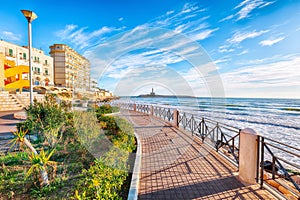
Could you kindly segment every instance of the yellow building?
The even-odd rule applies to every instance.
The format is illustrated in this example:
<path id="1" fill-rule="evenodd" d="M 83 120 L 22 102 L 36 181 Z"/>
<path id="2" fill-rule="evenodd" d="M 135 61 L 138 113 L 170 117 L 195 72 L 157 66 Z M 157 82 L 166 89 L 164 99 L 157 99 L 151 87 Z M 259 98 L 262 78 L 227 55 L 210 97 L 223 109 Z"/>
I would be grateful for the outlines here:
<path id="1" fill-rule="evenodd" d="M 0 41 L 0 88 L 4 88 L 6 90 L 13 90 L 17 89 L 21 90 L 24 88 L 29 88 L 29 65 L 28 48 L 25 46 L 21 47 L 21 46 L 1 40 Z M 47 86 L 53 85 L 53 58 L 44 54 L 45 53 L 41 50 L 33 48 L 32 51 L 32 56 L 33 86 Z"/>
<path id="2" fill-rule="evenodd" d="M 61 86 L 70 88 L 74 88 L 78 91 L 85 91 L 90 89 L 90 64 L 88 60 L 70 47 L 64 44 L 55 44 L 50 47 L 50 54 L 54 60 L 54 82 L 56 86 Z"/>

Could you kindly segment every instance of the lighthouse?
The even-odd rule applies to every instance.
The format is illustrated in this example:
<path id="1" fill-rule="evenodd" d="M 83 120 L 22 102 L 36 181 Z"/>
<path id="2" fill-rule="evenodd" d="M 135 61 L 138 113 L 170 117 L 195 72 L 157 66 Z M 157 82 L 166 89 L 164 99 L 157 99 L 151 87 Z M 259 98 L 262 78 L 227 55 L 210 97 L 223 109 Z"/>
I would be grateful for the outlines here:
<path id="1" fill-rule="evenodd" d="M 153 88 L 152 87 L 152 92 L 150 94 L 151 96 L 155 96 L 155 93 Z"/>

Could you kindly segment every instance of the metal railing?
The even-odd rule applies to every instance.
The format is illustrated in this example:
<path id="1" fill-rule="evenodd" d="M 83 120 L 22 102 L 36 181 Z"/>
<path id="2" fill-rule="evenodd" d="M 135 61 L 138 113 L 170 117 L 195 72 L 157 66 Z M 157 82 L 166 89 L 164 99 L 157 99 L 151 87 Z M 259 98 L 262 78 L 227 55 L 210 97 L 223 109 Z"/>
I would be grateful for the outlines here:
<path id="1" fill-rule="evenodd" d="M 260 169 L 260 184 L 262 189 L 264 182 L 272 185 L 278 186 L 277 190 L 283 190 L 285 189 L 289 191 L 289 193 L 295 195 L 299 200 L 300 196 L 300 189 L 299 184 L 300 178 L 300 149 L 265 137 L 259 136 L 258 140 L 259 144 L 258 146 L 260 149 L 258 156 L 260 153 L 260 161 L 258 158 L 257 169 L 257 183 L 258 181 L 258 175 Z M 299 163 L 291 161 L 292 158 L 299 161 Z M 296 179 L 299 179 L 297 184 Z M 283 187 L 283 189 L 278 187 Z M 269 181 L 272 180 L 273 182 Z"/>
<path id="2" fill-rule="evenodd" d="M 153 106 L 153 115 L 162 119 L 169 122 L 172 122 L 174 118 L 173 117 L 173 111 L 169 108 L 161 107 L 157 106 Z"/>
<path id="3" fill-rule="evenodd" d="M 203 142 L 207 142 L 213 146 L 217 152 L 220 150 L 231 160 L 238 165 L 239 163 L 239 143 L 240 129 L 210 119 L 204 118 L 199 118 L 187 113 L 182 113 L 184 114 L 179 114 L 179 125 L 184 129 L 190 131 L 194 136 L 194 134 L 201 138 Z"/>
<path id="4" fill-rule="evenodd" d="M 136 111 L 138 111 L 146 114 L 150 114 L 150 106 L 149 105 L 137 104 L 136 105 Z"/>
<path id="5" fill-rule="evenodd" d="M 177 126 L 182 128 L 187 131 L 188 131 L 202 139 L 202 141 L 213 147 L 218 153 L 219 151 L 238 166 L 239 162 L 240 137 L 241 129 L 206 118 L 200 118 L 190 113 L 180 112 L 176 111 L 178 119 L 174 120 L 175 109 L 168 108 L 159 106 L 138 104 L 132 104 L 125 103 L 117 105 L 124 109 L 133 110 L 158 117 L 163 120 L 174 123 L 175 120 L 177 120 Z M 263 187 L 264 183 L 268 183 L 269 180 L 276 181 L 275 185 L 279 185 L 287 190 L 292 195 L 299 199 L 300 195 L 299 183 L 300 179 L 300 164 L 299 164 L 288 159 L 292 157 L 299 160 L 300 163 L 300 149 L 262 136 L 258 136 L 257 143 L 257 173 L 256 181 Z M 269 162 L 269 169 L 265 166 L 266 162 Z M 267 174 L 271 175 L 271 178 L 266 178 Z M 272 161 L 267 161 L 266 159 L 270 159 Z M 296 182 L 295 177 L 299 179 Z M 282 189 L 277 188 L 280 192 Z"/>
<path id="6" fill-rule="evenodd" d="M 204 118 L 198 118 L 191 114 L 187 113 L 178 113 L 178 126 L 183 128 L 185 130 L 189 131 L 202 139 L 202 141 L 207 143 L 214 148 L 217 152 L 221 152 L 234 163 L 238 166 L 239 160 L 239 141 L 240 129 L 235 127 L 220 123 L 210 119 Z M 149 105 L 129 103 L 121 103 L 117 105 L 121 108 L 129 110 L 133 110 L 147 114 L 152 115 L 165 121 L 172 123 L 174 122 L 174 109 L 169 108 L 160 106 Z"/>

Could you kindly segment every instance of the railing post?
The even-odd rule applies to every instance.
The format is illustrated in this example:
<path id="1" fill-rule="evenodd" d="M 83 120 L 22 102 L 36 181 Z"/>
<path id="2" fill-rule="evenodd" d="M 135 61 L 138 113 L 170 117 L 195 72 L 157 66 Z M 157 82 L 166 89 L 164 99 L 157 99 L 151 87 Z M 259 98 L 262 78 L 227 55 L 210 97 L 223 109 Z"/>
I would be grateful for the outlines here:
<path id="1" fill-rule="evenodd" d="M 261 153 L 260 151 L 261 155 L 261 160 L 260 158 L 261 163 L 261 167 L 260 171 L 261 169 L 260 178 L 260 189 L 264 188 L 263 187 L 264 177 L 264 144 L 265 146 L 264 141 L 264 137 L 261 137 Z"/>
<path id="2" fill-rule="evenodd" d="M 173 112 L 173 126 L 177 128 L 179 127 L 179 112 L 176 108 Z"/>
<path id="3" fill-rule="evenodd" d="M 240 134 L 239 165 L 239 178 L 240 180 L 249 184 L 254 184 L 256 183 L 257 171 L 256 166 L 257 168 L 257 158 L 258 160 L 257 153 L 258 146 L 257 140 L 258 138 L 258 134 L 252 129 L 246 128 L 248 129 L 243 129 Z"/>
<path id="4" fill-rule="evenodd" d="M 133 106 L 133 110 L 136 111 L 137 106 L 134 102 Z"/>
<path id="5" fill-rule="evenodd" d="M 257 158 L 256 171 L 257 169 L 256 174 L 256 182 L 259 183 L 259 173 L 260 165 L 259 161 L 260 157 L 259 158 L 260 154 L 260 138 L 262 137 L 258 136 L 257 141 L 257 156 L 258 160 Z M 242 130 L 239 130 L 239 135 L 241 131 Z"/>
<path id="6" fill-rule="evenodd" d="M 150 107 L 150 115 L 152 116 L 154 113 L 154 109 L 152 104 Z"/>
<path id="7" fill-rule="evenodd" d="M 203 117 L 202 119 L 202 123 L 201 121 L 202 126 L 201 130 L 202 128 L 201 133 L 202 142 L 204 142 L 206 132 L 205 134 L 205 122 Z"/>

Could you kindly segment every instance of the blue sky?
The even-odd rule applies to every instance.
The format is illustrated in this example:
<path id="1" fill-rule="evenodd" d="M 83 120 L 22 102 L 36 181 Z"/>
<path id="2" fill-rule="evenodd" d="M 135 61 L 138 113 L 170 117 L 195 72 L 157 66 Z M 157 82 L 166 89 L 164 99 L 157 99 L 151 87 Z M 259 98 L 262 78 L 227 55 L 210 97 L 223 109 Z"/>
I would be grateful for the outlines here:
<path id="1" fill-rule="evenodd" d="M 20 10 L 25 9 L 30 9 L 36 12 L 39 17 L 33 23 L 33 46 L 44 50 L 47 55 L 51 44 L 56 43 L 65 43 L 88 58 L 91 62 L 91 73 L 93 78 L 98 81 L 100 87 L 108 89 L 119 95 L 135 95 L 149 92 L 153 86 L 158 94 L 181 94 L 203 96 L 300 98 L 300 0 L 202 0 L 194 1 L 172 0 L 162 0 L 94 1 L 21 0 L 23 1 L 5 1 L 0 8 L 0 28 L 0 38 L 10 42 L 22 45 L 27 45 L 27 23 Z"/>

